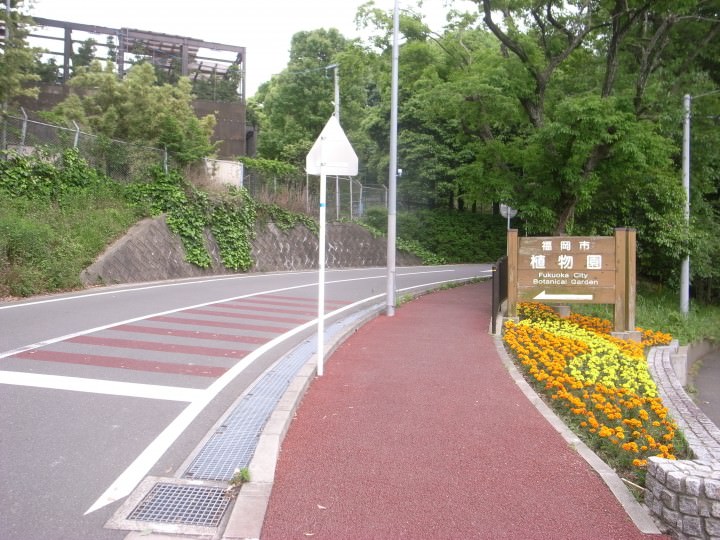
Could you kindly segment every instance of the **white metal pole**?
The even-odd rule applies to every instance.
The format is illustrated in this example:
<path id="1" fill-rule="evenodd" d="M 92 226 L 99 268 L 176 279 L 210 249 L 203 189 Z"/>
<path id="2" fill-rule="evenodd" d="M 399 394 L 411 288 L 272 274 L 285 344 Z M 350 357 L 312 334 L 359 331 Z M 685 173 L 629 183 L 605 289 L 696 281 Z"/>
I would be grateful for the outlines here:
<path id="1" fill-rule="evenodd" d="M 690 134 L 691 96 L 687 93 L 683 99 L 684 110 L 683 133 L 682 170 L 683 185 L 685 193 L 685 204 L 684 213 L 686 228 L 686 234 L 689 235 L 690 201 Z M 688 253 L 683 260 L 681 268 L 680 301 L 680 309 L 681 313 L 687 315 L 689 308 L 690 268 L 690 259 Z"/>
<path id="2" fill-rule="evenodd" d="M 350 177 L 348 177 L 349 183 L 349 193 L 350 201 L 349 208 L 350 219 L 352 222 L 353 216 L 353 179 Z"/>
<path id="3" fill-rule="evenodd" d="M 395 0 L 394 4 L 393 25 L 392 68 L 391 103 L 389 174 L 388 228 L 387 263 L 387 289 L 386 294 L 387 316 L 394 316 L 395 310 L 395 280 L 396 270 L 395 266 L 396 244 L 396 189 L 397 167 L 397 130 L 398 108 L 398 79 L 399 39 L 399 1 Z"/>
<path id="4" fill-rule="evenodd" d="M 340 121 L 340 104 L 339 81 L 339 65 L 335 63 L 334 68 L 334 87 L 335 115 L 339 123 Z"/>
<path id="5" fill-rule="evenodd" d="M 325 251 L 326 219 L 326 176 L 324 170 L 324 166 L 321 162 L 320 168 L 321 172 L 320 179 L 320 193 L 319 216 L 320 224 L 319 229 L 318 266 L 319 270 L 318 285 L 318 321 L 317 330 L 318 334 L 317 343 L 317 376 L 323 376 L 324 350 L 324 314 L 325 280 Z"/>
<path id="6" fill-rule="evenodd" d="M 340 104 L 339 81 L 339 64 L 333 64 L 334 74 L 334 113 L 336 118 L 340 123 Z M 339 183 L 339 179 L 337 175 L 335 179 L 336 207 L 336 220 L 339 221 L 340 217 L 339 210 L 340 206 Z"/>

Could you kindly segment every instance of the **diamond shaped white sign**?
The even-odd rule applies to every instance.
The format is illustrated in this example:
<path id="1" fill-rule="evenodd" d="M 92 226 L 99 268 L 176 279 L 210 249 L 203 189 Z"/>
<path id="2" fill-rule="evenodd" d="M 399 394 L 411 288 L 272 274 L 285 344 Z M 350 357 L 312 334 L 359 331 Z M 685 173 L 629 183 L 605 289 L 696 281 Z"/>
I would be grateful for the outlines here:
<path id="1" fill-rule="evenodd" d="M 307 174 L 319 175 L 323 174 L 331 176 L 355 176 L 358 172 L 358 158 L 336 117 L 332 115 L 328 121 L 306 157 L 306 170 Z"/>

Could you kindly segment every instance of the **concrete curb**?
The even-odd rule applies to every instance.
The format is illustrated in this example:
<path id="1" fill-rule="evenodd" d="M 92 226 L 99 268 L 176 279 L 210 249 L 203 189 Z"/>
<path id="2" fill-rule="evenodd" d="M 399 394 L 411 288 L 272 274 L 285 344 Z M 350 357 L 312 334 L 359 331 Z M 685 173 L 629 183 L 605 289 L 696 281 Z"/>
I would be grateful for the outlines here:
<path id="1" fill-rule="evenodd" d="M 221 538 L 225 540 L 244 540 L 259 539 L 274 480 L 276 466 L 280 453 L 281 445 L 294 416 L 296 410 L 316 374 L 317 368 L 317 354 L 312 354 L 290 383 L 264 428 L 249 467 L 251 481 L 244 484 L 237 496 Z M 371 309 L 366 315 L 336 334 L 325 346 L 325 359 L 329 359 L 334 351 L 359 328 L 380 314 L 384 306 L 380 305 Z"/>
<path id="2" fill-rule="evenodd" d="M 538 395 L 527 382 L 515 365 L 502 344 L 502 337 L 495 335 L 494 340 L 498 353 L 504 365 L 515 382 L 524 394 L 540 413 L 578 454 L 589 464 L 602 479 L 619 502 L 638 529 L 644 534 L 662 534 L 646 507 L 635 499 L 627 487 L 614 470 L 601 459 L 580 439 L 565 424 Z"/>

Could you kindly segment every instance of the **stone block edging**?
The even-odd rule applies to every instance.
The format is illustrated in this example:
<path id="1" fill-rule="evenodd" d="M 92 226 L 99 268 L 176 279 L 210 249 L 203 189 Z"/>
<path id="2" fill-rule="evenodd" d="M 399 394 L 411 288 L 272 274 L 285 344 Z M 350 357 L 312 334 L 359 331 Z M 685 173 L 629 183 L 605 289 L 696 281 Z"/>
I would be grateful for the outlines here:
<path id="1" fill-rule="evenodd" d="M 678 364 L 678 355 L 687 355 L 687 347 L 678 347 L 677 341 L 668 346 L 652 348 L 648 354 L 648 365 L 663 402 L 683 433 L 697 460 L 670 460 L 654 457 L 649 459 L 647 469 L 645 503 L 652 513 L 667 526 L 679 540 L 720 540 L 720 430 L 697 406 L 683 388 L 683 378 L 678 375 L 674 366 Z M 680 364 L 687 366 L 687 359 Z"/>
<path id="2" fill-rule="evenodd" d="M 697 459 L 708 461 L 720 461 L 720 430 L 703 412 L 686 393 L 674 369 L 672 356 L 678 354 L 679 347 L 676 341 L 670 345 L 662 347 L 653 347 L 647 355 L 648 365 L 651 374 L 658 387 L 659 394 L 670 413 L 684 434 L 690 447 Z"/>

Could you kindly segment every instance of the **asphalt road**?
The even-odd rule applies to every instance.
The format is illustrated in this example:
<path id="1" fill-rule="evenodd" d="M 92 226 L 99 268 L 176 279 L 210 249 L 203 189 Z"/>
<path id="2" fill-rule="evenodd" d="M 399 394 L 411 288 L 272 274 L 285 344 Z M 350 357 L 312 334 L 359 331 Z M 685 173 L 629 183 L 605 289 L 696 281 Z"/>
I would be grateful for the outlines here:
<path id="1" fill-rule="evenodd" d="M 0 303 L 0 520 L 0 540 L 123 539 L 128 531 L 106 529 L 105 524 L 126 497 L 147 476 L 172 476 L 190 459 L 205 436 L 244 390 L 255 381 L 271 364 L 313 332 L 317 314 L 317 272 L 241 275 L 93 289 L 79 293 L 49 296 L 20 302 Z M 344 314 L 385 299 L 386 275 L 385 268 L 326 271 L 325 314 L 346 307 Z M 444 282 L 489 275 L 490 265 L 398 268 L 396 283 L 398 295 L 434 287 Z"/>

